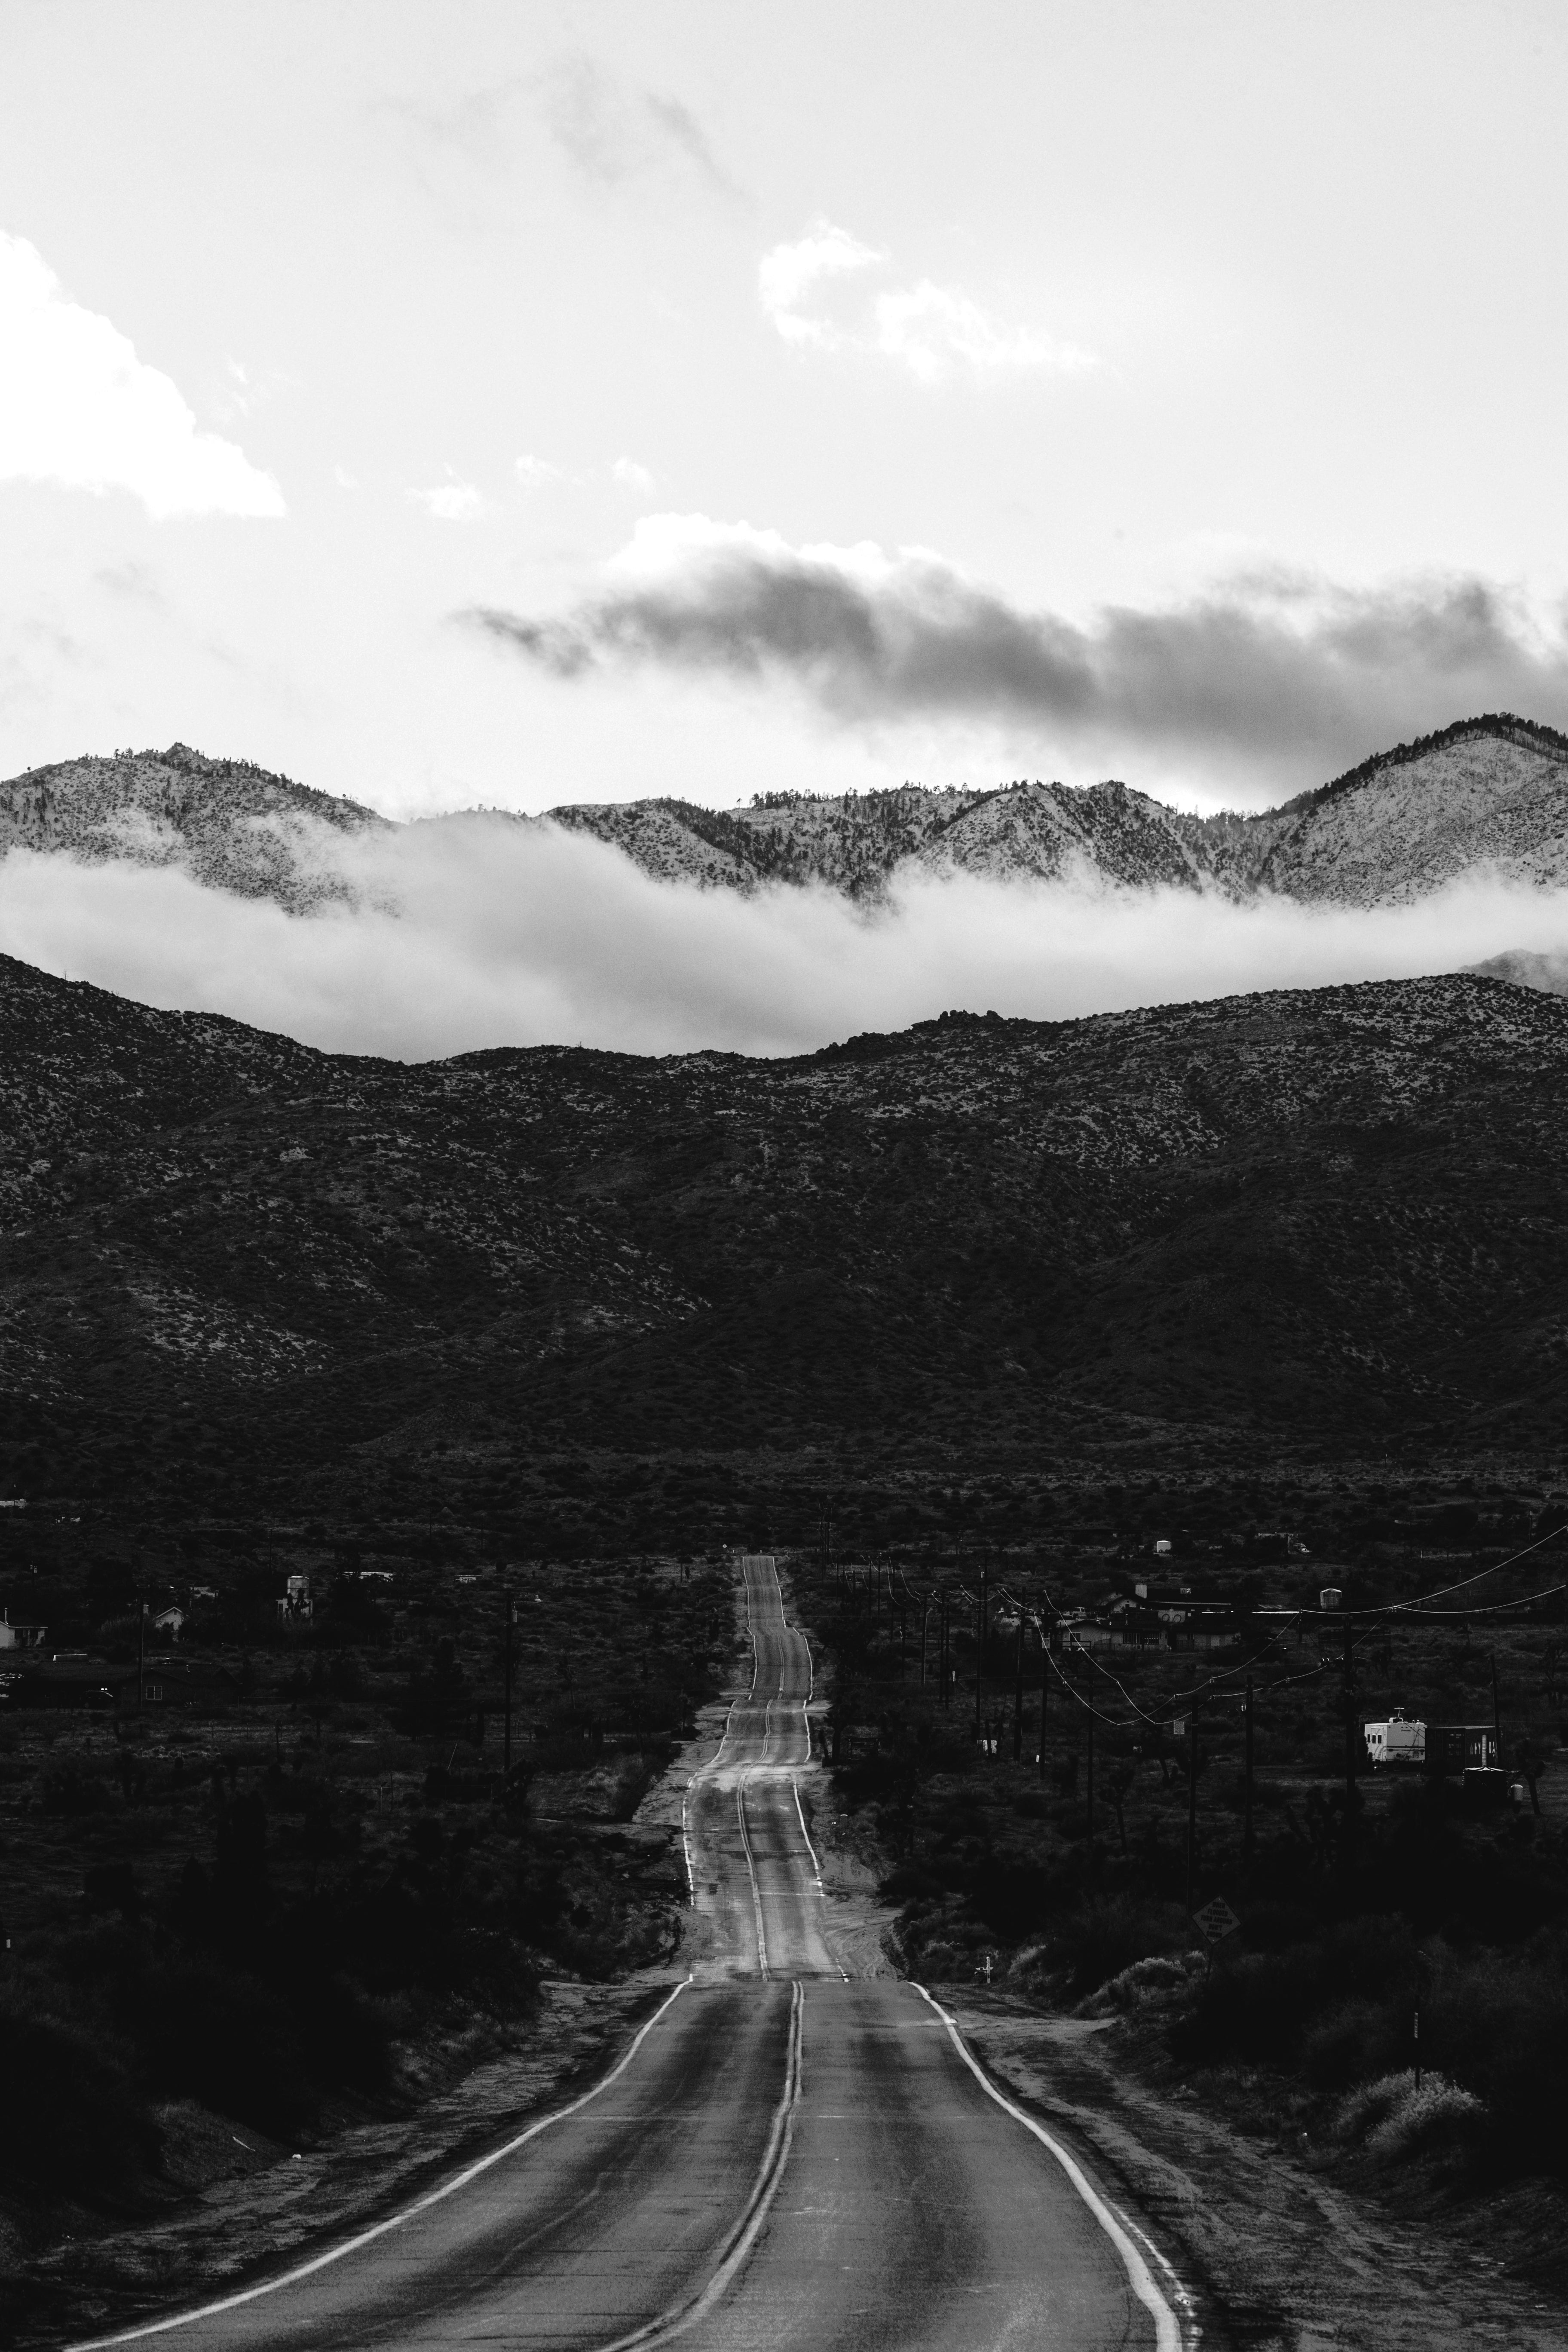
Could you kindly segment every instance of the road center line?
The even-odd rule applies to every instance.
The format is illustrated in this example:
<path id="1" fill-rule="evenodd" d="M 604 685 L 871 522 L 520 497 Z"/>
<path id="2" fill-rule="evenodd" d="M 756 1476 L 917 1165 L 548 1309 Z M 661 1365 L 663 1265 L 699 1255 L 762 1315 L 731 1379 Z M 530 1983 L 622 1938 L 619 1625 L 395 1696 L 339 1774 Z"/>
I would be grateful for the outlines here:
<path id="1" fill-rule="evenodd" d="M 795 2116 L 802 2095 L 803 1986 L 797 1979 L 792 1986 L 791 2018 L 784 2093 L 773 2117 L 769 2140 L 750 2200 L 729 2239 L 716 2269 L 697 2294 L 635 2331 L 599 2348 L 599 2352 L 651 2352 L 651 2347 L 668 2341 L 705 2317 L 714 2309 L 744 2265 L 765 2222 L 790 2154 Z"/>
<path id="2" fill-rule="evenodd" d="M 737 1808 L 742 1837 L 752 1892 L 760 1971 L 765 1980 L 770 1975 L 766 1946 L 763 1913 L 759 1886 L 745 1817 L 744 1796 L 747 1780 L 743 1777 L 737 1786 Z"/>
<path id="3" fill-rule="evenodd" d="M 1150 2312 L 1155 2326 L 1157 2352 L 1183 2352 L 1183 2334 L 1176 2313 L 1157 2284 L 1152 2272 L 1124 2218 L 1103 2198 L 1068 2150 L 1038 2122 L 994 2086 L 968 2048 L 953 2019 L 921 1984 L 913 1986 L 942 2021 L 957 2052 L 987 2095 L 1029 2131 L 1054 2158 L 1120 2253 L 1135 2295 Z M 1173 2271 L 1152 2243 L 1149 2250 L 1170 2275 L 1173 2291 L 1180 2295 Z"/>

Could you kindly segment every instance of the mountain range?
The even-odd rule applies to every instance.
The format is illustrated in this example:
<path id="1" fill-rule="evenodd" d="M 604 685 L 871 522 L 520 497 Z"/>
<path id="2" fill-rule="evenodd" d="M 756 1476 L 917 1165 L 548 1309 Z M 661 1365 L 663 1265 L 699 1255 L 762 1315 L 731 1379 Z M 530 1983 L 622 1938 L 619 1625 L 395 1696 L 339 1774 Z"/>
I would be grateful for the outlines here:
<path id="1" fill-rule="evenodd" d="M 519 827 L 552 824 L 605 842 L 656 878 L 740 890 L 816 884 L 862 900 L 884 898 L 914 874 L 1035 877 L 1136 890 L 1163 885 L 1244 900 L 1269 894 L 1299 901 L 1363 908 L 1405 905 L 1465 877 L 1484 874 L 1539 887 L 1568 884 L 1568 736 L 1504 713 L 1470 719 L 1381 755 L 1270 812 L 1200 815 L 1168 806 L 1119 781 L 1081 787 L 1019 780 L 994 789 L 914 786 L 839 796 L 772 793 L 724 811 L 663 797 L 621 803 L 562 804 L 542 818 L 509 817 Z M 273 898 L 296 915 L 362 894 L 347 844 L 395 829 L 370 807 L 304 786 L 245 761 L 212 759 L 177 743 L 165 751 L 86 757 L 33 770 L 0 785 L 0 855 L 15 846 L 90 860 L 182 866 L 208 887 Z"/>
<path id="2" fill-rule="evenodd" d="M 558 1047 L 493 1050 L 419 1065 L 325 1054 L 214 1015 L 161 1012 L 0 959 L 0 1494 L 53 1496 L 58 1508 L 401 1515 L 491 1525 L 525 1550 L 554 1541 L 583 1495 L 635 1499 L 642 1525 L 670 1522 L 718 1462 L 745 1460 L 750 1480 L 820 1495 L 846 1480 L 930 1488 L 998 1465 L 1033 1491 L 1064 1476 L 1363 1460 L 1523 1461 L 1531 1478 L 1559 1477 L 1568 1383 L 1568 1209 L 1559 1172 L 1568 1001 L 1474 975 L 1278 992 L 1046 1024 L 961 1013 L 780 1061 L 711 1053 L 651 1057 Z"/>

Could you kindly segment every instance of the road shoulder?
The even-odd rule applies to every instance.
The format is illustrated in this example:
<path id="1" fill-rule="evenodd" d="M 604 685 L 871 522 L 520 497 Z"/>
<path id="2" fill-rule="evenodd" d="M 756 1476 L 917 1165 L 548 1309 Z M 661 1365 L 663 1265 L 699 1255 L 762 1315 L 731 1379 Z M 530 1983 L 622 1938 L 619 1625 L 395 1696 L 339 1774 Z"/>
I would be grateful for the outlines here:
<path id="1" fill-rule="evenodd" d="M 1505 2273 L 1502 2264 L 1426 2222 L 1405 2221 L 1353 2199 L 1289 2151 L 1247 2137 L 1200 2105 L 1195 2094 L 1152 2089 L 1117 2063 L 1110 2029 L 1101 2022 L 1043 2014 L 1017 1997 L 967 1988 L 933 1988 L 996 2083 L 1079 2144 L 1099 2174 L 1137 2207 L 1177 2262 L 1195 2293 L 1208 2341 L 1249 2352 L 1467 2352 L 1492 2342 L 1516 2352 L 1563 2352 L 1568 2344 L 1568 2305 Z"/>

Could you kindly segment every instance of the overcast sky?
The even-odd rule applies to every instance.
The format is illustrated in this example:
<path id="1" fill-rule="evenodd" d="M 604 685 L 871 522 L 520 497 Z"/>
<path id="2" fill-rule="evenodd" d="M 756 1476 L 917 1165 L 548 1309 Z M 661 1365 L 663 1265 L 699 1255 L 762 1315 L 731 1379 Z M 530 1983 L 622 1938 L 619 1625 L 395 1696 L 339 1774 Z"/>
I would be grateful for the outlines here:
<path id="1" fill-rule="evenodd" d="M 0 2 L 0 770 L 180 737 L 399 813 L 672 792 L 722 803 L 761 790 L 1115 774 L 1203 805 L 1276 799 L 1394 740 L 1500 704 L 1566 726 L 1568 264 L 1568 13 L 1534 0 L 933 4 L 590 5 Z"/>

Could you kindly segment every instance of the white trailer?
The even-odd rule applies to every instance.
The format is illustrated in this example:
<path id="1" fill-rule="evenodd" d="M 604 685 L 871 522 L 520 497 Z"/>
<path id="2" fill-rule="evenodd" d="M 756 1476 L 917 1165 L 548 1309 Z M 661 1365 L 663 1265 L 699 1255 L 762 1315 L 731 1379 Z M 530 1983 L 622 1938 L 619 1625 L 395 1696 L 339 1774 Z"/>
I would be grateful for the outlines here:
<path id="1" fill-rule="evenodd" d="M 1402 1710 L 1395 1709 L 1387 1720 L 1365 1722 L 1363 1728 L 1367 1753 L 1374 1769 L 1388 1765 L 1426 1766 L 1426 1727 L 1423 1720 L 1407 1719 Z"/>

